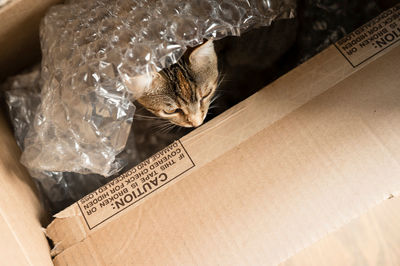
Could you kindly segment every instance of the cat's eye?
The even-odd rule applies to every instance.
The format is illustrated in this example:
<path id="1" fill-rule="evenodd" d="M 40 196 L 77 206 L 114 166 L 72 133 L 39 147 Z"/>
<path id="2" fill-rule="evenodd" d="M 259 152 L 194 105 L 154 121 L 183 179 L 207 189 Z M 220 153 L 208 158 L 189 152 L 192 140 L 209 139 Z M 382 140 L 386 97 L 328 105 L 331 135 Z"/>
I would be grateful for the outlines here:
<path id="1" fill-rule="evenodd" d="M 211 95 L 212 91 L 211 89 L 209 90 L 208 91 L 205 95 L 202 96 L 202 99 L 204 99 Z"/>
<path id="2" fill-rule="evenodd" d="M 171 115 L 177 112 L 178 109 L 164 109 L 163 112 L 168 115 Z"/>

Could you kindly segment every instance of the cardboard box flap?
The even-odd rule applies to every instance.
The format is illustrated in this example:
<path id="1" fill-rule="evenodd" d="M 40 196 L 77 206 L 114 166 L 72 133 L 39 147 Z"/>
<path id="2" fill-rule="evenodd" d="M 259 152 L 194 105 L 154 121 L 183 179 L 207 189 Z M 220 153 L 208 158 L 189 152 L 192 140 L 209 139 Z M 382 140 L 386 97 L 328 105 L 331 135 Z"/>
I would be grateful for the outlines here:
<path id="1" fill-rule="evenodd" d="M 1 148 L 0 159 L 0 228 L 1 235 L 0 248 L 0 261 L 4 262 L 15 263 L 10 265 L 51 265 L 51 258 L 48 253 L 49 249 L 48 243 L 41 229 L 40 219 L 44 217 L 44 211 L 41 206 L 34 189 L 32 181 L 24 168 L 19 162 L 20 152 L 11 133 L 5 120 L 0 115 L 0 144 Z"/>
<path id="2" fill-rule="evenodd" d="M 300 265 L 315 266 L 326 265 L 357 266 L 376 265 L 395 266 L 400 265 L 400 244 L 400 232 L 398 228 L 400 224 L 400 198 L 395 197 L 380 204 L 335 232 L 322 239 L 298 253 L 279 266 L 287 266 Z"/>
<path id="3" fill-rule="evenodd" d="M 279 79 L 267 88 L 258 92 L 254 95 L 230 109 L 216 118 L 184 137 L 182 141 L 189 150 L 192 145 L 195 152 L 191 153 L 197 169 L 207 164 L 266 127 L 274 123 L 286 115 L 351 74 L 355 70 L 346 63 L 345 59 L 332 52 L 332 47 L 315 58 L 322 64 L 317 70 L 311 61 L 302 65 L 300 69 L 296 69 L 287 74 L 287 78 Z M 53 222 L 47 227 L 47 234 L 57 246 L 59 252 L 84 239 L 91 233 L 84 221 L 78 206 L 74 204 L 58 214 Z"/>
<path id="4" fill-rule="evenodd" d="M 40 21 L 48 7 L 51 5 L 62 2 L 61 0 L 43 0 L 39 1 L 25 0 L 13 0 L 0 8 L 0 46 L 2 50 L 0 54 L 0 81 L 9 75 L 14 74 L 23 69 L 29 66 L 36 61 L 40 59 L 39 30 Z M 18 60 L 18 64 L 10 63 Z"/>
<path id="5" fill-rule="evenodd" d="M 400 191 L 400 108 L 400 83 L 398 76 L 400 49 L 397 42 L 389 43 L 377 53 L 372 46 L 366 46 L 369 51 L 363 51 L 362 58 L 345 58 L 342 54 L 347 50 L 342 47 L 331 47 L 251 97 L 185 137 L 157 155 L 68 208 L 62 218 L 56 218 L 48 228 L 48 235 L 62 247 L 53 261 L 58 265 L 66 265 L 79 256 L 84 261 L 95 261 L 101 265 L 117 264 L 122 258 L 126 264 L 157 265 L 181 264 L 224 265 L 234 262 L 238 264 L 277 264 L 363 213 L 368 209 Z M 141 173 L 153 166 L 164 176 L 148 180 L 149 174 L 143 177 Z M 174 151 L 177 157 L 156 167 L 158 155 L 166 154 L 171 157 Z M 81 250 L 91 250 L 88 254 Z"/>

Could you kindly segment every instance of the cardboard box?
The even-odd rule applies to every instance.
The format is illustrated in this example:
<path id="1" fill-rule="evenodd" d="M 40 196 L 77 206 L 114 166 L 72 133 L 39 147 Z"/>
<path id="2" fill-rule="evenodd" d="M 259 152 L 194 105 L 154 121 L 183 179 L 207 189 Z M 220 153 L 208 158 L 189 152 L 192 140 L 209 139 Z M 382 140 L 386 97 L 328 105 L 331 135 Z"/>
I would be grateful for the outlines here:
<path id="1" fill-rule="evenodd" d="M 400 175 L 400 48 L 400 5 L 397 5 L 299 67 L 216 118 L 58 214 L 45 231 L 54 242 L 55 265 L 237 265 L 362 265 L 400 265 L 399 207 Z M 3 129 L 1 140 L 6 153 L 1 155 L 0 174 L 0 192 L 5 196 L 0 199 L 1 222 L 0 228 L 6 237 L 0 240 L 1 259 L 8 262 L 15 257 L 19 259 L 15 265 L 50 265 L 49 250 L 39 226 L 40 207 L 26 180 L 26 174 L 18 162 L 18 153 L 9 130 Z"/>

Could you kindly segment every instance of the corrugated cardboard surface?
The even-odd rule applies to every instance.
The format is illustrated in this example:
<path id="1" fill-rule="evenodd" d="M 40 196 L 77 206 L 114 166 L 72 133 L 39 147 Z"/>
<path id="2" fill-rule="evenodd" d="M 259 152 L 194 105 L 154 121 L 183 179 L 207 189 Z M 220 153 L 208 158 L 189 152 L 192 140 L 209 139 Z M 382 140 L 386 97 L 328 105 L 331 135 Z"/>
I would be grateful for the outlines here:
<path id="1" fill-rule="evenodd" d="M 400 198 L 395 197 L 382 203 L 370 210 L 359 218 L 351 222 L 336 232 L 331 234 L 309 247 L 295 255 L 287 261 L 279 266 L 295 266 L 299 265 L 316 266 L 334 265 L 347 266 L 358 266 L 373 265 L 396 266 L 400 265 Z"/>
<path id="2" fill-rule="evenodd" d="M 36 194 L 31 180 L 23 166 L 19 162 L 20 153 L 18 148 L 5 120 L 0 116 L 0 145 L 1 149 L 0 158 L 0 228 L 1 235 L 0 240 L 0 265 L 51 265 L 51 258 L 49 254 L 49 247 L 40 224 L 40 219 L 44 217 L 44 213 Z"/>
<path id="3" fill-rule="evenodd" d="M 47 230 L 47 234 L 57 243 L 55 265 L 193 265 L 273 265 L 281 262 L 362 214 L 369 209 L 400 191 L 400 82 L 398 70 L 400 66 L 400 49 L 397 42 L 391 42 L 383 47 L 376 47 L 371 43 L 361 50 L 364 58 L 357 58 L 357 68 L 352 63 L 352 57 L 344 56 L 348 51 L 339 45 L 328 49 L 214 120 L 180 140 L 195 165 L 165 185 L 158 188 L 120 212 L 115 209 L 116 205 L 100 205 L 98 201 L 104 201 L 106 197 L 99 197 L 96 202 L 84 199 L 63 211 Z M 110 184 L 87 196 L 92 199 L 107 192 L 113 195 L 111 189 L 116 185 Z M 90 211 L 93 206 L 98 207 L 94 213 Z"/>

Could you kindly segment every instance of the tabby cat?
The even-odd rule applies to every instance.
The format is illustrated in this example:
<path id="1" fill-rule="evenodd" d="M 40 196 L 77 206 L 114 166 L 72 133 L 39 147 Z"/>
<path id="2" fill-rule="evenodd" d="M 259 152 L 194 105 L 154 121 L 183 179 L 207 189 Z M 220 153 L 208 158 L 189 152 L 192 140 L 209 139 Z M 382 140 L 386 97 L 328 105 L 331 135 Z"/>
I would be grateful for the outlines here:
<path id="1" fill-rule="evenodd" d="M 157 73 L 153 73 L 152 76 L 143 76 L 137 79 L 134 85 L 135 90 L 142 90 L 142 96 L 136 100 L 148 110 L 155 115 L 165 119 L 176 125 L 184 127 L 197 127 L 202 124 L 207 114 L 212 99 L 217 87 L 219 73 L 218 70 L 218 61 L 212 40 L 209 40 L 204 43 L 193 50 L 189 56 L 184 56 L 175 64 Z"/>

